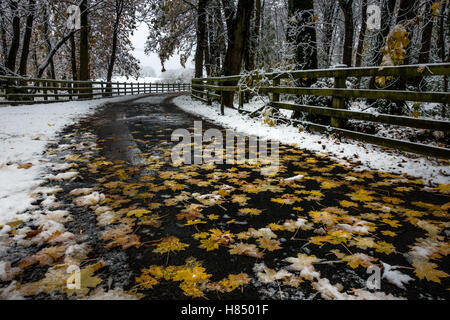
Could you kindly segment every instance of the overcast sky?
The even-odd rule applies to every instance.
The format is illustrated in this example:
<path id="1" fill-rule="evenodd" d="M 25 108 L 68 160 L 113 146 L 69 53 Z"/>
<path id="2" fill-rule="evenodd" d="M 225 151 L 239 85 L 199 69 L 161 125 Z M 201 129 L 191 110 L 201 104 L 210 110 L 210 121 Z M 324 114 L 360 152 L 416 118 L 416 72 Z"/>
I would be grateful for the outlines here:
<path id="1" fill-rule="evenodd" d="M 132 54 L 141 62 L 142 66 L 151 66 L 155 71 L 158 77 L 160 75 L 162 67 L 158 56 L 155 52 L 150 55 L 145 55 L 144 49 L 146 41 L 148 34 L 148 28 L 145 24 L 141 24 L 134 33 L 132 40 L 133 45 L 135 49 Z M 170 60 L 165 63 L 166 70 L 183 68 L 180 63 L 178 55 L 174 55 Z M 191 60 L 187 65 L 187 67 L 194 67 Z"/>

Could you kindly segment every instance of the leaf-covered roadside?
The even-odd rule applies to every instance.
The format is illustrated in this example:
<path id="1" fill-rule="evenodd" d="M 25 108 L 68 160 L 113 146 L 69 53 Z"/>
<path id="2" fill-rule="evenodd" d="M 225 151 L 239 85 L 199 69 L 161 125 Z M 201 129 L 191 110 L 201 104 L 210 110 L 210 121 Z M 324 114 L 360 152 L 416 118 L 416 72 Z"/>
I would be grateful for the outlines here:
<path id="1" fill-rule="evenodd" d="M 17 247 L 29 248 L 16 254 L 16 259 L 4 265 L 8 278 L 2 279 L 3 295 L 7 289 L 29 298 L 50 298 L 56 294 L 63 297 L 96 298 L 109 291 L 120 298 L 171 299 L 199 298 L 204 299 L 325 299 L 448 298 L 449 276 L 449 185 L 426 186 L 416 178 L 372 171 L 355 172 L 350 164 L 340 164 L 323 155 L 309 153 L 290 146 L 282 146 L 280 150 L 281 171 L 271 176 L 261 176 L 260 165 L 173 165 L 170 157 L 172 145 L 170 136 L 174 128 L 152 122 L 139 121 L 128 123 L 131 138 L 115 153 L 108 152 L 117 137 L 103 137 L 100 129 L 102 120 L 100 115 L 67 129 L 59 144 L 46 152 L 54 159 L 60 159 L 62 172 L 53 174 L 46 187 L 59 188 L 52 203 L 46 197 L 46 218 L 62 223 L 67 228 L 54 231 L 46 224 L 32 226 L 15 221 L 10 237 L 21 235 L 21 242 Z M 383 286 L 379 292 L 366 289 L 367 267 L 380 266 Z M 82 289 L 73 291 L 67 290 L 67 267 L 74 264 L 81 267 Z M 140 160 L 130 163 L 124 155 L 131 150 L 137 151 Z M 146 109 L 137 107 L 126 112 L 130 115 L 143 113 Z M 119 273 L 114 261 L 120 261 L 124 266 Z"/>

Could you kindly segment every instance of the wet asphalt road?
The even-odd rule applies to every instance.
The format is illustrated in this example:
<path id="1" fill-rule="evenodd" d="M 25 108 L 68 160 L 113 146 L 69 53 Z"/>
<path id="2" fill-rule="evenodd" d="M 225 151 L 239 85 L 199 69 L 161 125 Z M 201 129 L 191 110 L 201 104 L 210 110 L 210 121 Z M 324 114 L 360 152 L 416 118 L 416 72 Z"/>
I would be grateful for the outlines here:
<path id="1" fill-rule="evenodd" d="M 391 214 L 383 211 L 386 207 L 410 209 L 415 216 L 419 210 L 425 212 L 423 218 L 438 226 L 448 223 L 448 214 L 433 211 L 449 202 L 449 195 L 427 190 L 412 177 L 402 177 L 374 171 L 354 172 L 351 166 L 342 166 L 329 158 L 286 146 L 281 146 L 281 171 L 276 177 L 263 177 L 258 169 L 247 166 L 218 165 L 214 167 L 194 166 L 173 166 L 169 155 L 174 143 L 170 140 L 175 129 L 187 129 L 193 133 L 194 121 L 202 120 L 177 108 L 171 101 L 176 95 L 150 96 L 133 101 L 107 104 L 93 115 L 67 128 L 62 132 L 59 144 L 82 144 L 90 141 L 98 147 L 90 149 L 87 161 L 79 163 L 80 179 L 61 184 L 64 191 L 57 197 L 71 213 L 73 220 L 65 224 L 66 228 L 75 235 L 80 243 L 86 243 L 93 248 L 87 261 L 104 261 L 107 266 L 96 273 L 103 281 L 100 288 L 119 288 L 139 294 L 142 299 L 191 299 L 181 289 L 180 282 L 161 278 L 151 289 L 137 286 L 137 279 L 144 270 L 152 266 L 183 268 L 201 266 L 209 276 L 209 282 L 216 284 L 231 275 L 245 274 L 252 280 L 244 286 L 225 293 L 208 289 L 204 291 L 205 297 L 211 299 L 322 299 L 316 289 L 306 280 L 295 286 L 277 281 L 263 285 L 259 280 L 255 267 L 260 262 L 274 270 L 286 270 L 289 265 L 284 259 L 300 254 L 313 255 L 326 260 L 336 260 L 331 250 L 337 250 L 347 253 L 366 253 L 378 262 L 401 266 L 404 274 L 414 277 L 411 261 L 405 256 L 418 239 L 430 237 L 428 233 L 413 224 L 414 220 L 398 211 Z M 200 239 L 195 236 L 216 229 L 233 234 L 235 243 L 242 242 L 258 246 L 258 239 L 236 237 L 252 228 L 260 230 L 272 225 L 280 249 L 262 250 L 263 258 L 230 254 L 230 242 L 210 251 L 200 248 Z M 368 235 L 354 234 L 352 239 L 343 243 L 310 243 L 319 228 L 327 228 L 324 222 L 310 213 L 322 211 L 329 212 L 338 222 L 365 220 L 377 227 Z M 333 284 L 340 283 L 345 293 L 354 288 L 364 288 L 367 277 L 366 268 L 350 268 L 343 262 L 315 265 L 316 270 Z M 389 283 L 383 283 L 383 292 L 413 299 L 448 298 L 449 278 L 442 278 L 442 284 L 416 279 L 405 291 Z M 106 195 L 105 207 L 110 205 L 117 219 L 109 225 L 99 225 L 99 215 L 88 208 L 74 206 L 70 191 L 79 188 L 93 188 Z M 111 247 L 103 234 L 118 226 L 128 225 L 130 229 L 123 237 L 138 236 L 138 242 Z M 216 205 L 205 206 L 200 211 L 191 205 L 199 204 L 194 194 L 207 195 L 222 190 L 224 185 L 231 190 L 221 194 L 224 201 Z M 186 249 L 163 254 L 155 253 L 155 245 L 167 237 L 175 237 L 188 246 Z M 36 281 L 43 277 L 48 268 L 36 267 L 25 271 L 21 283 Z M 279 227 L 286 223 L 294 224 L 297 218 L 304 218 L 315 227 L 286 230 Z M 361 238 L 383 244 L 381 252 L 378 247 L 362 249 L 351 241 Z M 279 181 L 300 173 L 308 178 L 300 183 L 286 186 Z M 449 271 L 450 263 L 447 257 L 434 261 L 440 270 Z M 373 200 L 353 200 L 351 195 L 360 189 L 367 190 L 368 194 L 359 195 Z M 150 212 L 140 216 L 129 216 L 128 211 L 147 207 Z M 224 129 L 203 120 L 203 131 L 214 128 L 226 133 Z M 245 215 L 239 211 L 244 208 L 261 210 L 259 215 Z M 231 200 L 231 196 L 244 196 L 248 198 L 243 204 Z M 68 298 L 62 295 L 41 295 L 37 297 L 43 299 Z M 436 238 L 443 243 L 447 242 L 442 229 Z M 189 225 L 188 220 L 203 219 L 199 225 Z M 59 159 L 67 155 L 65 151 L 54 156 Z M 414 204 L 419 199 L 429 207 Z M 86 150 L 82 150 L 78 152 L 82 157 L 86 157 Z M 108 187 L 109 183 L 118 183 L 120 187 Z M 342 201 L 352 204 L 343 208 Z M 389 222 L 381 222 L 380 215 Z M 146 220 L 147 215 L 156 220 Z M 392 242 L 393 248 L 385 247 Z M 254 190 L 262 186 L 264 190 Z M 110 163 L 93 165 L 102 162 Z"/>

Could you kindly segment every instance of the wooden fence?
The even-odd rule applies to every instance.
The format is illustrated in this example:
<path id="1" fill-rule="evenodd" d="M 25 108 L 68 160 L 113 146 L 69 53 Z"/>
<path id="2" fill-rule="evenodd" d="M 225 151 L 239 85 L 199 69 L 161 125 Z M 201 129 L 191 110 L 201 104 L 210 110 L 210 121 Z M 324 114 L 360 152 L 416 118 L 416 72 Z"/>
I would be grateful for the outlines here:
<path id="1" fill-rule="evenodd" d="M 318 115 L 331 117 L 331 126 L 296 120 L 284 119 L 304 126 L 312 130 L 324 133 L 331 133 L 348 138 L 409 152 L 421 154 L 450 160 L 450 149 L 406 141 L 387 138 L 344 129 L 345 122 L 350 119 L 394 125 L 399 126 L 447 132 L 450 132 L 450 122 L 438 120 L 385 114 L 378 114 L 346 110 L 345 98 L 369 99 L 373 100 L 384 99 L 394 101 L 406 101 L 450 104 L 450 92 L 419 92 L 402 90 L 358 89 L 350 89 L 346 88 L 347 79 L 351 77 L 357 78 L 372 77 L 399 77 L 405 79 L 411 77 L 450 76 L 450 63 L 435 64 L 383 67 L 343 68 L 281 72 L 265 74 L 264 77 L 256 75 L 251 78 L 241 76 L 217 77 L 193 79 L 191 93 L 192 97 L 209 104 L 214 99 L 220 101 L 222 115 L 224 111 L 223 98 L 225 92 L 237 92 L 239 96 L 239 111 L 246 113 L 252 113 L 243 109 L 245 91 L 250 89 L 259 94 L 270 95 L 271 100 L 269 105 L 276 109 L 283 109 Z M 289 96 L 317 96 L 332 97 L 332 107 L 315 106 L 284 102 L 280 98 L 282 94 Z M 298 79 L 321 79 L 324 78 L 334 78 L 334 88 L 316 88 L 291 86 Z M 247 83 L 246 87 L 237 85 L 241 79 Z M 257 84 L 259 80 L 259 86 L 252 86 L 252 82 Z"/>
<path id="2" fill-rule="evenodd" d="M 50 103 L 77 100 L 83 100 L 122 96 L 127 95 L 154 94 L 174 92 L 187 92 L 191 90 L 191 85 L 187 83 L 136 83 L 114 82 L 90 81 L 75 81 L 44 79 L 21 78 L 17 77 L 0 76 L 0 105 L 11 104 L 25 104 Z"/>

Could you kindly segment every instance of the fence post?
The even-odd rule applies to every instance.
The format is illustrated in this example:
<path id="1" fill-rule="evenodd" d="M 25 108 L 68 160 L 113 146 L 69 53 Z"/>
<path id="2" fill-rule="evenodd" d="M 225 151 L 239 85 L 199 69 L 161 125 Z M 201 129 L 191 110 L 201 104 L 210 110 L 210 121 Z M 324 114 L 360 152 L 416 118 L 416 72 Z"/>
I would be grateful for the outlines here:
<path id="1" fill-rule="evenodd" d="M 280 100 L 280 94 L 278 93 L 273 93 L 272 96 L 272 102 L 279 102 Z M 274 78 L 273 81 L 273 87 L 276 87 L 280 85 L 280 79 L 278 78 Z"/>
<path id="2" fill-rule="evenodd" d="M 332 107 L 338 109 L 345 109 L 345 98 L 339 97 L 333 97 L 332 103 Z M 333 127 L 340 128 L 344 127 L 347 122 L 347 119 L 331 118 L 331 126 Z M 346 77 L 335 77 L 334 89 L 335 88 L 346 88 Z M 346 68 L 347 66 L 343 64 L 339 64 L 341 65 L 336 65 L 335 68 Z"/>
<path id="3" fill-rule="evenodd" d="M 239 104 L 238 108 L 239 112 L 241 112 L 243 108 L 244 100 L 244 91 L 240 89 L 239 90 Z"/>
<path id="4" fill-rule="evenodd" d="M 206 88 L 206 89 L 207 105 L 211 106 L 212 104 L 212 100 L 210 94 L 211 93 L 209 89 L 210 88 Z M 206 80 L 206 85 L 208 86 L 210 85 L 209 80 Z"/>
<path id="5" fill-rule="evenodd" d="M 73 100 L 73 88 L 72 90 L 73 86 L 73 83 L 68 83 L 68 89 L 69 89 L 68 91 L 70 95 L 69 96 L 69 100 Z"/>
<path id="6" fill-rule="evenodd" d="M 220 104 L 221 115 L 224 115 L 225 114 L 224 110 L 225 112 L 224 99 L 224 92 L 222 91 L 220 91 L 220 95 L 221 97 L 220 102 L 221 106 Z"/>
<path id="7" fill-rule="evenodd" d="M 57 88 L 59 84 L 55 82 L 52 82 L 52 87 L 54 87 L 53 91 L 54 99 L 55 100 L 59 100 L 58 94 L 58 90 Z"/>
<path id="8" fill-rule="evenodd" d="M 47 81 L 43 82 L 44 91 L 43 89 L 44 97 L 44 101 L 48 101 L 48 90 L 47 92 L 48 82 Z"/>

